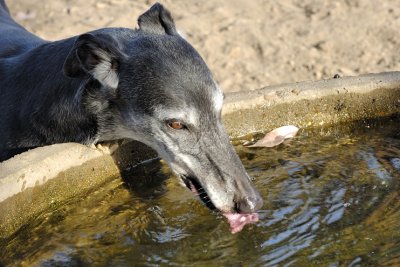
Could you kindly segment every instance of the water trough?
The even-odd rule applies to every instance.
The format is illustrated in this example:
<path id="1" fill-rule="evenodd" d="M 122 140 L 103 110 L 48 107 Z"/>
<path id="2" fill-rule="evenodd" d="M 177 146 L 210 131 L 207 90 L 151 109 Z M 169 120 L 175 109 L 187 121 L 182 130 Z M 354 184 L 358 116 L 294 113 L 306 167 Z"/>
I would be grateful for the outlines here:
<path id="1" fill-rule="evenodd" d="M 73 143 L 53 145 L 34 149 L 16 156 L 0 164 L 0 242 L 5 242 L 30 220 L 39 214 L 69 199 L 82 197 L 111 179 L 118 179 L 121 170 L 148 159 L 156 157 L 155 153 L 138 142 L 119 141 L 111 144 L 105 144 L 100 148 L 93 148 Z M 231 93 L 227 94 L 223 111 L 223 116 L 226 127 L 232 139 L 250 132 L 260 132 L 284 125 L 292 124 L 302 128 L 336 124 L 344 122 L 357 121 L 374 118 L 396 116 L 400 115 L 400 71 L 326 80 L 271 86 L 252 91 Z"/>

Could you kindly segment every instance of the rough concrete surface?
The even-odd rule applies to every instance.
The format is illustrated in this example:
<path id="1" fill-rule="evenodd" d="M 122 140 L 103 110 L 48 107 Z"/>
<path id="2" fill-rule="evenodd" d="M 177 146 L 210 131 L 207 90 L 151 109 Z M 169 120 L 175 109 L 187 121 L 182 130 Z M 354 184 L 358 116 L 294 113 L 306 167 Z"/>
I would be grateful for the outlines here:
<path id="1" fill-rule="evenodd" d="M 95 158 L 103 156 L 103 153 L 98 150 L 76 143 L 64 143 L 44 147 L 40 147 L 18 155 L 10 159 L 5 161 L 0 164 L 0 202 L 13 195 L 23 191 L 28 188 L 45 183 L 47 180 L 57 176 L 61 172 Z"/>
<path id="2" fill-rule="evenodd" d="M 284 125 L 292 124 L 301 127 L 315 127 L 365 119 L 388 116 L 400 112 L 400 72 L 390 72 L 386 73 L 371 74 L 353 77 L 346 77 L 335 79 L 287 84 L 267 87 L 257 90 L 227 94 L 223 110 L 224 120 L 231 138 L 244 135 L 250 132 L 260 132 Z"/>
<path id="3" fill-rule="evenodd" d="M 351 93 L 364 94 L 369 93 L 377 89 L 400 89 L 400 72 L 384 72 L 386 73 L 369 74 L 351 77 L 345 77 L 334 79 L 293 83 L 264 87 L 264 88 L 252 91 L 238 92 L 227 94 L 224 102 L 223 115 L 245 109 L 253 108 L 259 106 L 274 106 L 280 104 L 289 103 L 304 100 L 311 100 L 321 98 L 327 96 L 340 95 L 344 96 Z"/>

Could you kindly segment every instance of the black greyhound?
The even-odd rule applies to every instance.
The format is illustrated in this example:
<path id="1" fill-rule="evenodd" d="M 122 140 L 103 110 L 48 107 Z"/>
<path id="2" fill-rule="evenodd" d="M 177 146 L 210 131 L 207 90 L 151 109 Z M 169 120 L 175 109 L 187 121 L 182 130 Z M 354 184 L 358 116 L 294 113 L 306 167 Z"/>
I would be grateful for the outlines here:
<path id="1" fill-rule="evenodd" d="M 0 0 L 0 160 L 5 160 L 15 154 L 33 147 L 65 142 L 76 142 L 84 144 L 94 144 L 98 142 L 119 139 L 133 139 L 142 142 L 156 150 L 172 169 L 192 191 L 205 193 L 211 202 L 207 205 L 217 209 L 226 215 L 244 215 L 240 219 L 254 213 L 262 206 L 262 201 L 232 146 L 221 122 L 223 95 L 204 61 L 192 46 L 179 35 L 169 11 L 160 4 L 155 4 L 138 19 L 139 29 L 117 28 L 104 28 L 60 41 L 48 42 L 30 33 L 12 19 L 4 0 Z"/>

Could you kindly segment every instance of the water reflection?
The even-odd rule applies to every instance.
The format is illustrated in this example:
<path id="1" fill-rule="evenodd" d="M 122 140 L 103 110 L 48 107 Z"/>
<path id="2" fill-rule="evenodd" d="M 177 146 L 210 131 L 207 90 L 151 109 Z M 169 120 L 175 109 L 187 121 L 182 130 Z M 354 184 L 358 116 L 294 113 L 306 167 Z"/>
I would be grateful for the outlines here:
<path id="1" fill-rule="evenodd" d="M 373 150 L 374 149 L 370 148 L 366 151 L 363 151 L 363 150 L 359 152 L 360 157 L 365 161 L 369 170 L 375 173 L 376 177 L 376 178 L 380 179 L 383 183 L 389 182 L 392 178 L 388 171 L 380 164 L 376 156 L 375 154 L 374 156 Z"/>
<path id="2" fill-rule="evenodd" d="M 395 191 L 400 177 L 397 166 L 400 143 L 399 139 L 390 138 L 391 142 L 387 142 L 387 148 L 383 144 L 384 136 L 380 135 L 371 139 L 370 133 L 366 136 L 357 136 L 357 131 L 354 135 L 336 139 L 322 138 L 310 148 L 299 140 L 290 142 L 291 151 L 295 147 L 301 151 L 301 158 L 295 158 L 293 152 L 276 148 L 267 152 L 259 151 L 259 155 L 248 161 L 251 170 L 259 171 L 263 161 L 267 168 L 261 169 L 262 177 L 257 175 L 257 179 L 275 179 L 268 184 L 268 192 L 263 192 L 268 198 L 274 204 L 265 211 L 269 214 L 267 219 L 259 224 L 272 230 L 265 233 L 265 240 L 261 243 L 262 255 L 257 261 L 257 265 L 270 266 L 309 266 L 318 265 L 322 262 L 328 266 L 342 266 L 346 261 L 348 266 L 357 266 L 380 261 L 371 259 L 370 252 L 376 250 L 374 243 L 368 244 L 374 237 L 375 233 L 363 233 L 355 236 L 353 231 L 362 226 L 365 220 L 370 217 L 372 212 L 377 209 L 390 191 Z M 400 243 L 399 222 L 393 222 L 385 226 L 385 231 L 390 231 Z M 274 160 L 281 164 L 272 174 L 270 166 L 275 165 Z M 332 254 L 332 248 L 339 248 L 343 254 Z M 391 131 L 398 131 L 398 126 L 392 126 Z M 364 247 L 351 251 L 355 245 Z M 348 242 L 350 235 L 352 240 L 351 246 Z M 349 256 L 353 251 L 355 258 Z M 335 258 L 342 259 L 336 262 Z"/>
<path id="3" fill-rule="evenodd" d="M 380 125 L 367 128 L 357 127 L 342 133 L 338 128 L 315 131 L 304 131 L 295 139 L 271 149 L 249 149 L 238 145 L 238 152 L 264 198 L 264 206 L 260 213 L 261 220 L 256 225 L 249 225 L 241 232 L 234 235 L 230 234 L 228 225 L 222 216 L 211 212 L 192 196 L 190 191 L 180 186 L 177 179 L 171 178 L 168 170 L 158 159 L 126 171 L 123 180 L 117 179 L 78 201 L 67 203 L 39 217 L 0 249 L 0 257 L 5 263 L 23 266 L 87 266 L 92 265 L 109 266 L 158 265 L 230 266 L 400 266 L 400 192 L 399 188 L 400 168 L 400 151 L 399 120 L 386 122 L 383 129 Z"/>

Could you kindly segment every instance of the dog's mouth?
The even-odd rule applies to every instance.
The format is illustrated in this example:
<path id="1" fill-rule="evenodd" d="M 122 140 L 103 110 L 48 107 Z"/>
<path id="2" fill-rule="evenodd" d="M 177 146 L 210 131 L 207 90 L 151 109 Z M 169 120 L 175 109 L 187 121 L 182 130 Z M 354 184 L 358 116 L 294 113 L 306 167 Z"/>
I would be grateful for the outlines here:
<path id="1" fill-rule="evenodd" d="M 188 189 L 192 191 L 192 193 L 193 193 L 198 196 L 200 200 L 204 203 L 206 207 L 213 211 L 217 211 L 218 210 L 212 202 L 210 198 L 203 187 L 201 185 L 197 178 L 183 175 L 181 175 L 181 178 Z"/>
<path id="2" fill-rule="evenodd" d="M 224 217 L 226 217 L 230 225 L 231 233 L 235 233 L 239 232 L 243 229 L 246 224 L 257 222 L 259 218 L 257 213 L 252 213 L 244 214 L 239 212 L 236 203 L 234 212 L 221 212 Z M 212 211 L 219 211 L 215 206 L 197 178 L 189 176 L 181 175 L 182 180 L 188 189 L 192 191 L 195 195 L 199 197 L 202 202 Z"/>

